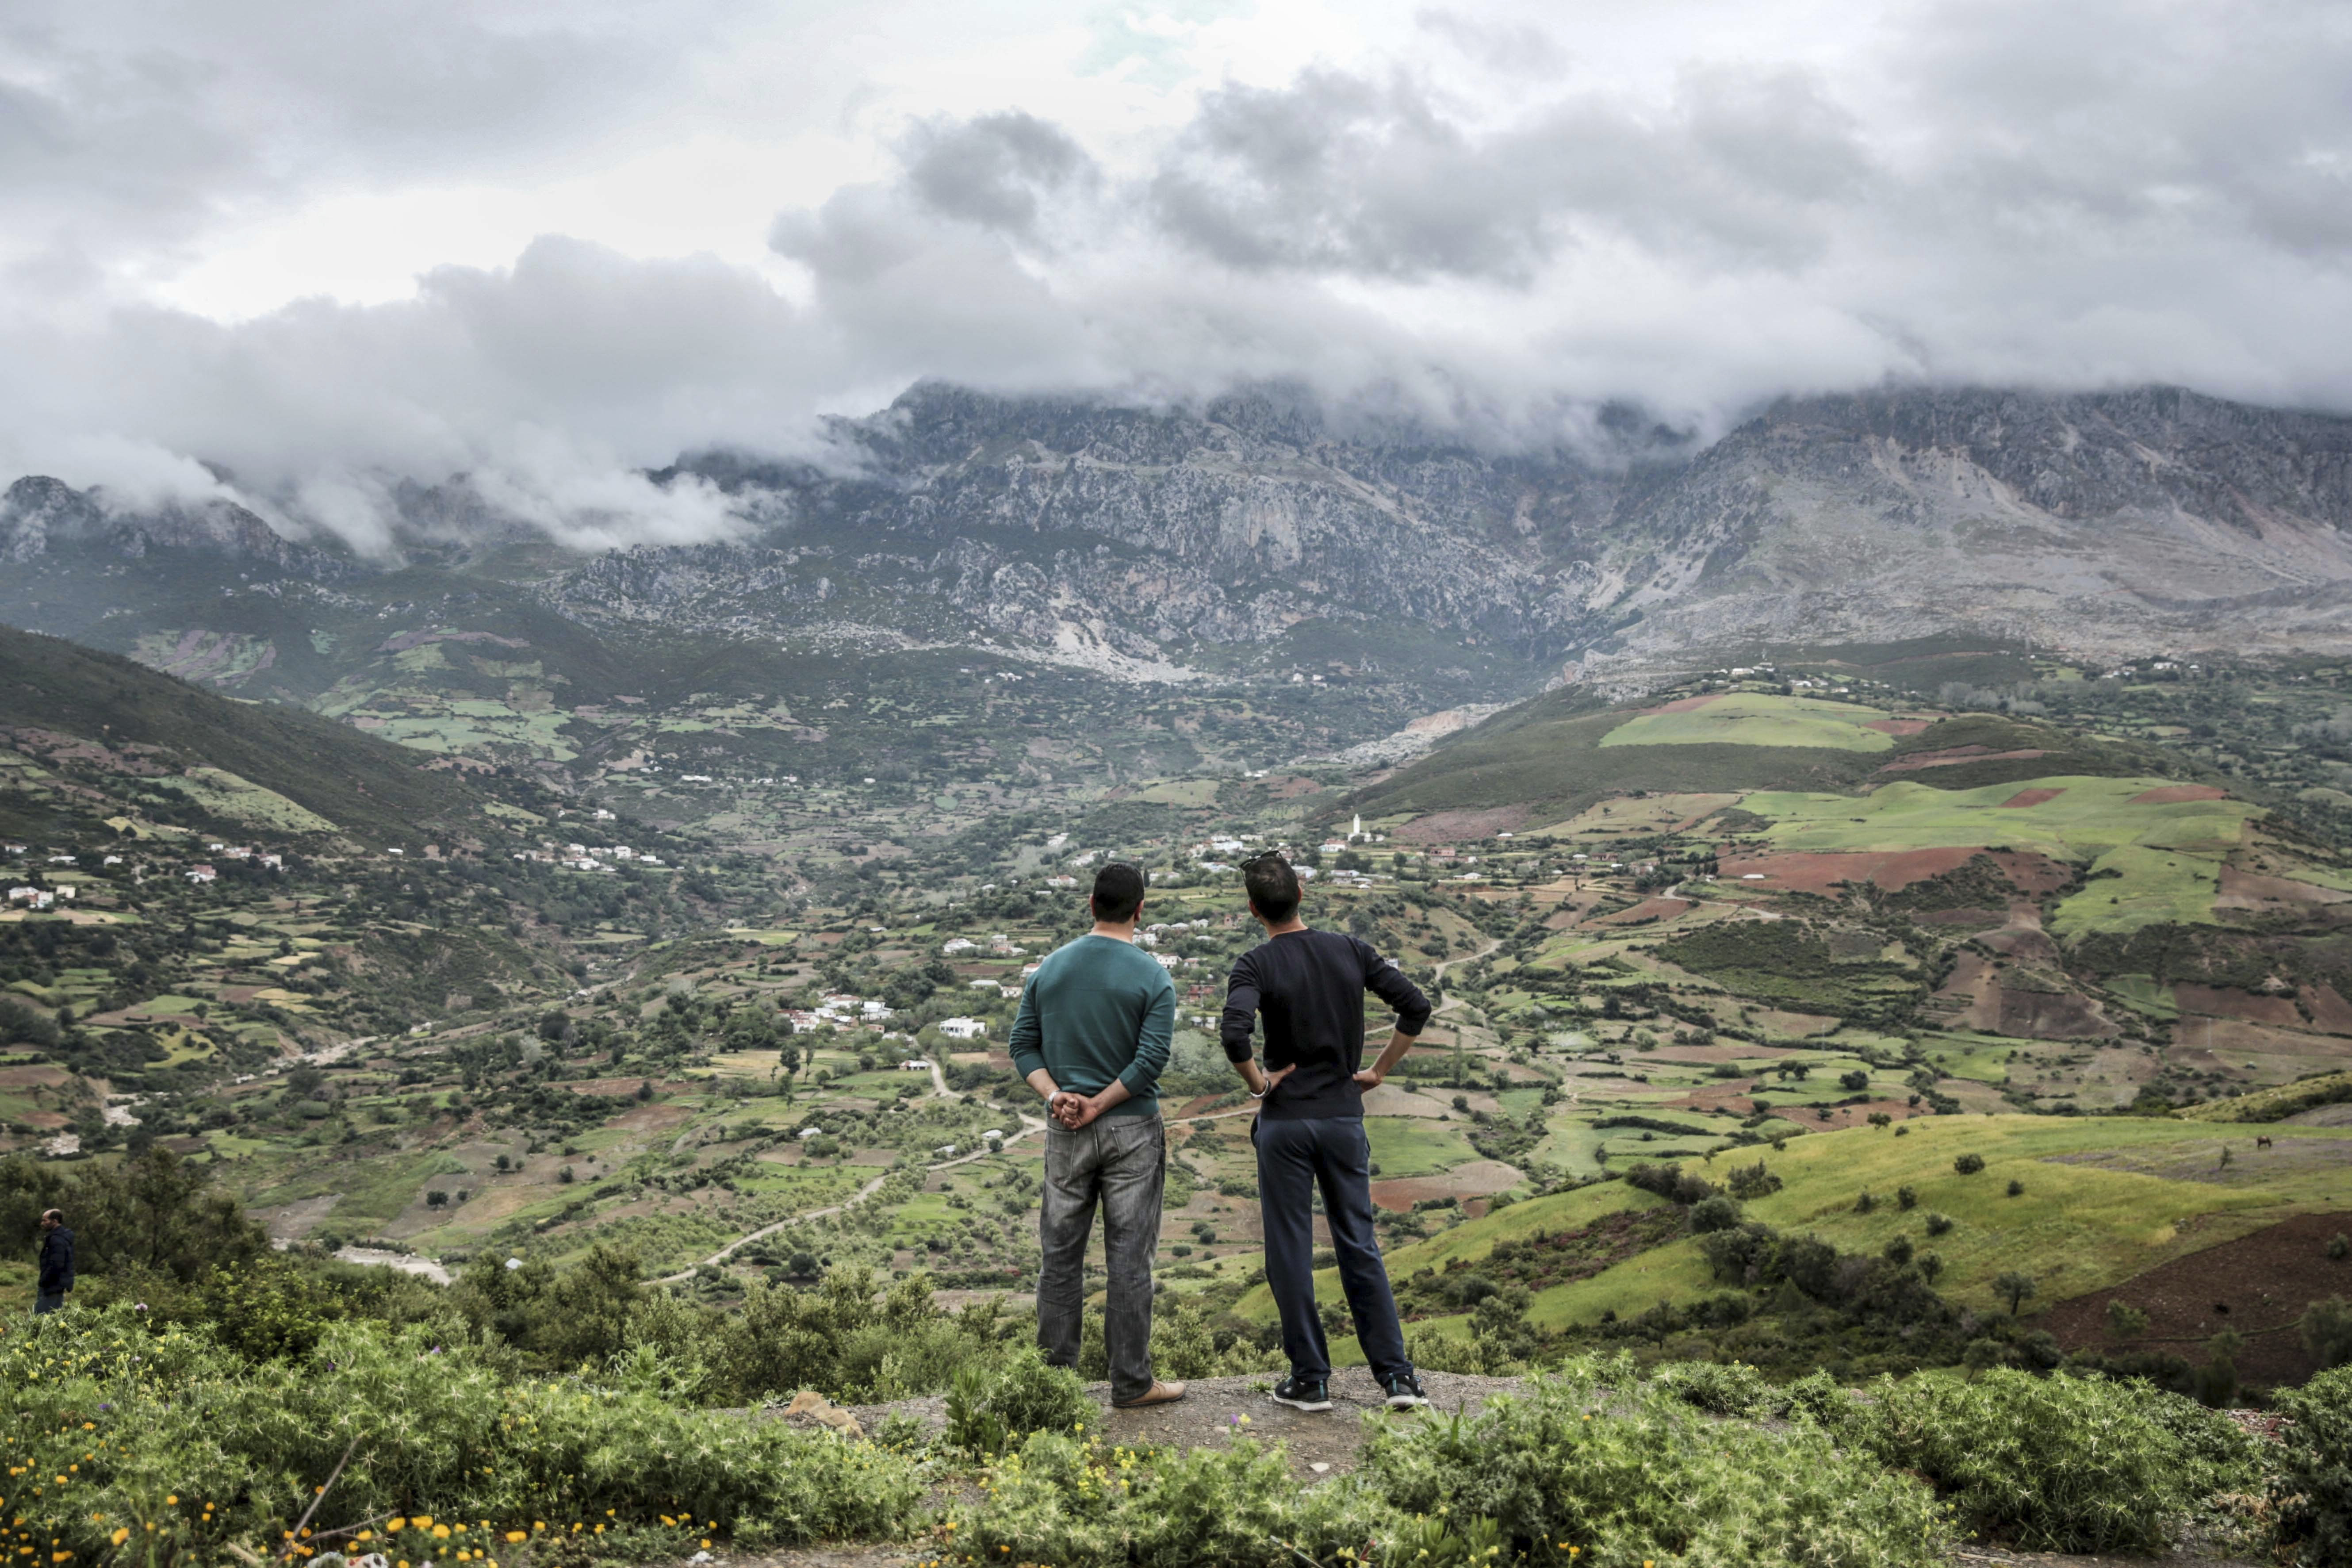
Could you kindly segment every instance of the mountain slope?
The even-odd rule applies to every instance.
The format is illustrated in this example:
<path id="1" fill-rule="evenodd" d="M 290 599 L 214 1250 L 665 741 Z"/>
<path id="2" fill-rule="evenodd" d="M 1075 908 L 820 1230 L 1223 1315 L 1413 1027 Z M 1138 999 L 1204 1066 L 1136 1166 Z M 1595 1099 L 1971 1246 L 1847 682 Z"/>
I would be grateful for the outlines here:
<path id="1" fill-rule="evenodd" d="M 1508 452 L 1425 431 L 1338 423 L 1293 400 L 1253 394 L 1188 408 L 1138 408 L 1085 397 L 1005 398 L 926 384 L 872 416 L 834 424 L 827 467 L 703 452 L 654 477 L 699 476 L 730 493 L 745 527 L 737 541 L 582 555 L 529 543 L 453 482 L 403 493 L 411 564 L 397 569 L 278 539 L 255 516 L 222 503 L 137 515 L 49 479 L 20 479 L 0 501 L 0 549 L 19 569 L 0 589 L 0 616 L 110 645 L 215 680 L 247 681 L 267 658 L 303 701 L 351 670 L 327 670 L 316 634 L 363 595 L 403 616 L 431 597 L 446 630 L 506 634 L 524 609 L 580 626 L 588 642 L 661 637 L 782 643 L 804 649 L 956 647 L 1070 666 L 1122 681 L 1253 680 L 1334 666 L 1424 684 L 1428 709 L 1520 695 L 1563 673 L 1622 690 L 1767 643 L 1855 644 L 1986 636 L 2112 658 L 2165 649 L 2344 650 L 2352 633 L 2352 419 L 2242 405 L 2169 388 L 2085 395 L 1914 387 L 1780 402 L 1707 446 L 1621 417 L 1578 444 Z M 452 518 L 481 526 L 452 543 Z"/>
<path id="2" fill-rule="evenodd" d="M 190 686 L 122 657 L 87 649 L 58 638 L 0 627 L 0 736 L 18 750 L 110 772 L 194 782 L 174 787 L 213 808 L 240 793 L 234 783 L 200 771 L 214 770 L 284 798 L 308 816 L 292 816 L 286 826 L 314 831 L 331 828 L 404 842 L 421 832 L 482 825 L 483 798 L 457 775 L 422 766 L 426 759 L 297 708 L 236 702 Z"/>

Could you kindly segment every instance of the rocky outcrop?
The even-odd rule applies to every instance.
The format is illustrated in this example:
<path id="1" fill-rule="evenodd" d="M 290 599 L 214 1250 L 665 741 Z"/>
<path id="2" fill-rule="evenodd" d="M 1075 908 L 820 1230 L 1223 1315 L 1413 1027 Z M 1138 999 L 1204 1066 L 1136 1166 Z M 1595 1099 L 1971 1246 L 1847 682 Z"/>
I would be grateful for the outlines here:
<path id="1" fill-rule="evenodd" d="M 824 466 L 705 452 L 651 477 L 697 476 L 728 492 L 750 532 L 742 542 L 614 552 L 558 568 L 532 591 L 572 619 L 748 636 L 994 646 L 1160 679 L 1224 649 L 1271 645 L 1305 622 L 1344 623 L 1398 675 L 1467 644 L 1497 655 L 1520 681 L 1573 665 L 1583 677 L 1629 683 L 1773 643 L 1838 644 L 1965 634 L 2072 648 L 2092 658 L 2172 649 L 2339 650 L 2352 638 L 2352 419 L 2239 405 L 2171 388 L 2083 395 L 1918 388 L 1783 401 L 1706 447 L 1614 410 L 1577 444 L 1508 452 L 1396 426 L 1335 422 L 1300 398 L 1242 395 L 1191 408 L 1145 408 L 1086 398 L 1008 398 L 922 384 L 872 417 L 835 423 Z M 251 512 L 223 500 L 140 512 L 46 479 L 25 479 L 0 499 L 0 553 L 20 563 L 78 549 L 134 558 L 163 548 L 219 551 L 316 581 L 364 570 L 348 558 L 281 538 Z M 399 490 L 418 557 L 462 573 L 467 542 L 511 544 L 520 525 L 493 518 L 462 481 Z"/>
<path id="2" fill-rule="evenodd" d="M 53 477 L 29 476 L 16 479 L 0 498 L 0 556 L 17 563 L 75 548 L 135 560 L 159 550 L 194 550 L 253 561 L 286 572 L 320 580 L 346 574 L 346 564 L 337 556 L 279 535 L 255 513 L 223 498 L 144 509 L 119 508 L 100 490 L 79 491 Z"/>
<path id="3" fill-rule="evenodd" d="M 835 427 L 840 470 L 763 468 L 734 459 L 701 458 L 687 466 L 785 519 L 770 541 L 857 536 L 940 546 L 917 578 L 968 621 L 1016 637 L 1046 638 L 1081 605 L 1135 642 L 1263 640 L 1306 618 L 1398 619 L 1549 658 L 1580 653 L 1591 672 L 1664 664 L 1759 641 L 1871 642 L 1966 631 L 2114 654 L 2166 647 L 2340 647 L 2352 576 L 2352 420 L 2237 405 L 2172 388 L 2094 395 L 1912 389 L 1780 403 L 1694 457 L 1654 432 L 1606 448 L 1504 454 L 1397 433 L 1346 435 L 1298 408 L 1239 397 L 1196 411 L 1123 408 L 1069 399 L 996 399 L 953 388 L 917 387 L 883 414 Z"/>

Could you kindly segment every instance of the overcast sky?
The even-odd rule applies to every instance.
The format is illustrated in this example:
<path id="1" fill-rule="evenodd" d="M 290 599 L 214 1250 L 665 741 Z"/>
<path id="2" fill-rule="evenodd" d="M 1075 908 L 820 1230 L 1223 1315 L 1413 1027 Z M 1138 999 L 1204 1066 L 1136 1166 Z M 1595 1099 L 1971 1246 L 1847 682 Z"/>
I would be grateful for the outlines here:
<path id="1" fill-rule="evenodd" d="M 1917 380 L 2089 387 L 2162 379 L 2254 400 L 2352 408 L 2352 5 L 2326 3 L 1989 0 L 1939 5 L 1769 0 L 1447 5 L 662 0 L 11 0 L 0 8 L 0 466 L 149 494 L 208 487 L 211 462 L 276 520 L 375 538 L 389 480 L 470 472 L 505 504 L 562 529 L 590 517 L 628 536 L 688 538 L 721 526 L 711 497 L 655 494 L 629 471 L 708 443 L 803 450 L 816 414 L 869 411 L 922 375 L 1010 389 L 1098 387 L 1177 397 L 1253 377 L 1298 377 L 1337 396 L 1370 389 L 1519 440 L 1556 439 L 1595 399 L 1631 398 L 1713 429 L 1769 395 Z"/>

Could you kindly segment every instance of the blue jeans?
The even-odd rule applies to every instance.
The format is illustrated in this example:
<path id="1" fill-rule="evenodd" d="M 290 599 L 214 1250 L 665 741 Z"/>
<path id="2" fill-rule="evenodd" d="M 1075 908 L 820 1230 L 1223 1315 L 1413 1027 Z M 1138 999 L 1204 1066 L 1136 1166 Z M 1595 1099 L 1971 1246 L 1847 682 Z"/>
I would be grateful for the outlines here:
<path id="1" fill-rule="evenodd" d="M 1082 1336 L 1084 1258 L 1097 1204 L 1102 1211 L 1108 1279 L 1106 1341 L 1113 1402 L 1125 1404 L 1149 1392 L 1154 1384 L 1150 1351 L 1154 1286 L 1152 1265 L 1158 1245 L 1165 1167 L 1165 1132 L 1157 1110 L 1129 1117 L 1103 1116 L 1075 1132 L 1051 1122 L 1047 1131 L 1041 1216 L 1041 1266 L 1037 1300 L 1038 1342 L 1049 1364 L 1076 1367 Z"/>
<path id="2" fill-rule="evenodd" d="M 1375 1234 L 1370 1195 L 1370 1142 L 1360 1117 L 1286 1121 L 1260 1118 L 1253 1126 L 1265 1239 L 1265 1273 L 1280 1314 L 1284 1348 L 1295 1375 L 1328 1378 L 1330 1369 L 1328 1344 L 1317 1307 L 1313 1272 L 1312 1195 L 1319 1185 L 1342 1286 L 1361 1348 L 1376 1378 L 1411 1372 L 1399 1317 Z"/>
<path id="3" fill-rule="evenodd" d="M 52 1291 L 37 1292 L 33 1310 L 37 1316 L 61 1310 L 65 1303 L 65 1291 Z"/>

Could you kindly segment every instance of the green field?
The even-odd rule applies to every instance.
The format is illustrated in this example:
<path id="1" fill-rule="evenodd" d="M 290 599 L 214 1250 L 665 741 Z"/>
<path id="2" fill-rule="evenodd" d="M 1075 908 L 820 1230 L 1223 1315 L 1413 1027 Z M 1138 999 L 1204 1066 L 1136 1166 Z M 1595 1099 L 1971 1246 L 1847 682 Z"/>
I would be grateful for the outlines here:
<path id="1" fill-rule="evenodd" d="M 2053 932 L 2066 938 L 2097 932 L 2127 932 L 2156 922 L 2194 923 L 2210 921 L 2219 884 L 2220 862 L 2181 850 L 2126 845 L 2101 855 L 2093 864 L 2085 888 L 2059 903 L 2051 922 Z"/>
<path id="2" fill-rule="evenodd" d="M 1815 747 L 1868 752 L 1890 750 L 1895 742 L 1890 734 L 1864 726 L 1889 717 L 1885 711 L 1858 705 L 1764 694 L 1733 693 L 1689 710 L 1640 715 L 1610 731 L 1598 743 L 1602 747 L 1707 744 L 1728 744 L 1775 747 Z"/>
<path id="3" fill-rule="evenodd" d="M 1994 1307 L 1993 1278 L 2014 1269 L 2036 1278 L 2042 1306 L 2125 1280 L 2186 1251 L 2223 1242 L 2302 1212 L 2340 1205 L 2352 1169 L 2352 1129 L 2265 1127 L 2280 1149 L 2255 1153 L 2250 1131 L 2148 1119 L 2087 1120 L 2008 1115 L 1915 1119 L 1906 1136 L 1867 1127 L 1791 1139 L 1784 1151 L 1738 1152 L 1694 1168 L 1718 1179 L 1730 1163 L 1761 1158 L 1786 1184 L 1780 1192 L 1746 1205 L 1748 1216 L 1788 1232 L 1817 1235 L 1845 1251 L 1876 1253 L 1898 1234 L 1940 1254 L 1948 1267 L 1937 1287 L 1958 1303 L 1981 1310 Z M 1659 1199 L 1616 1181 L 1517 1204 L 1388 1254 L 1392 1277 L 1486 1257 L 1496 1244 L 1572 1228 L 1622 1209 L 1654 1207 Z M 1695 1241 L 1685 1238 L 1628 1259 L 1588 1279 L 1536 1294 L 1528 1320 L 1544 1328 L 1591 1322 L 1608 1310 L 1623 1316 L 1717 1289 Z M 1272 1301 L 1261 1287 L 1235 1308 L 1246 1318 L 1270 1318 Z M 1987 1168 L 1966 1177 L 1952 1168 L 1962 1152 L 1982 1154 Z M 1945 1237 L 1927 1238 L 1924 1222 L 1936 1212 L 1956 1222 Z M 2219 1151 L 2226 1139 L 2236 1155 L 2226 1180 L 2216 1179 Z M 1916 1194 L 1916 1208 L 1905 1212 L 1892 1200 L 1907 1184 Z M 1318 1290 L 1337 1299 L 1336 1270 L 1318 1274 Z M 1863 1191 L 1881 1200 L 1869 1215 L 1854 1212 Z M 2022 1196 L 2006 1194 L 2012 1177 L 2025 1184 Z"/>
<path id="4" fill-rule="evenodd" d="M 1372 1157 L 1382 1179 L 1432 1175 L 1479 1157 L 1457 1125 L 1414 1117 L 1371 1117 L 1365 1121 Z"/>
<path id="5" fill-rule="evenodd" d="M 2162 779 L 2058 775 L 1953 792 L 1906 780 L 1886 784 L 1862 798 L 1845 795 L 1759 793 L 1743 801 L 1743 808 L 1773 820 L 1767 836 L 1777 848 L 1796 851 L 1894 850 L 1969 845 L 2035 850 L 2061 859 L 2083 860 L 2090 853 L 2132 845 L 2217 851 L 2239 841 L 2255 808 L 2234 799 L 2147 804 L 2134 798 L 2166 784 Z M 2054 797 L 2030 805 L 2005 805 L 2028 789 L 2058 791 Z"/>

